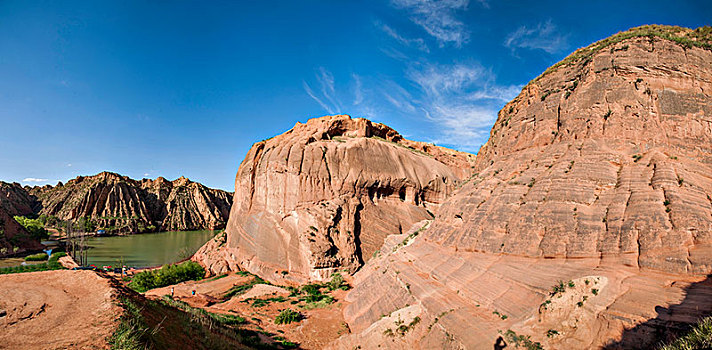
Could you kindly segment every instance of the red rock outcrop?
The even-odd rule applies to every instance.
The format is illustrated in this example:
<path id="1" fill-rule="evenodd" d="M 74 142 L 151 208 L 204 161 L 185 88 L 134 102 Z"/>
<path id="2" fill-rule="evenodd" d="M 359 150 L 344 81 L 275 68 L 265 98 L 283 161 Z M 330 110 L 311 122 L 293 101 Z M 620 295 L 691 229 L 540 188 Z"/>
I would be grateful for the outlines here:
<path id="1" fill-rule="evenodd" d="M 120 232 L 131 232 L 183 230 L 216 229 L 224 228 L 228 218 L 232 198 L 230 193 L 221 190 L 211 189 L 182 177 L 171 182 L 161 177 L 154 180 L 144 179 L 138 181 L 111 172 L 104 172 L 94 176 L 81 176 L 66 183 L 55 186 L 35 187 L 29 192 L 41 202 L 41 208 L 37 214 L 55 217 L 61 220 L 76 220 L 89 217 L 97 227 L 111 227 Z"/>
<path id="2" fill-rule="evenodd" d="M 32 251 L 42 249 L 44 246 L 37 240 L 32 238 L 30 234 L 22 227 L 4 207 L 0 206 L 0 257 L 7 256 L 28 251 Z"/>
<path id="3" fill-rule="evenodd" d="M 353 333 L 340 339 L 334 347 L 441 348 L 491 348 L 499 335 L 511 330 L 541 343 L 548 349 L 654 347 L 657 335 L 666 335 L 712 312 L 712 282 L 705 276 L 712 271 L 712 61 L 710 27 L 692 31 L 685 28 L 653 26 L 633 29 L 579 50 L 525 87 L 520 95 L 502 109 L 487 142 L 477 155 L 475 176 L 441 205 L 433 222 L 419 233 L 397 237 L 404 243 L 399 246 L 392 241 L 381 249 L 385 256 L 370 261 L 357 275 L 344 315 Z M 559 281 L 564 281 L 564 293 L 553 292 Z"/>
<path id="4" fill-rule="evenodd" d="M 394 130 L 384 125 L 343 115 L 311 119 L 305 124 L 299 123 L 282 135 L 254 144 L 239 168 L 236 180 L 234 201 L 226 231 L 225 243 L 211 241 L 196 254 L 195 258 L 215 274 L 230 269 L 243 268 L 270 280 L 283 279 L 300 282 L 325 278 L 340 268 L 354 272 L 378 250 L 386 236 L 407 229 L 415 222 L 432 217 L 432 213 L 455 189 L 460 179 L 470 176 L 474 156 L 428 144 L 405 140 Z"/>

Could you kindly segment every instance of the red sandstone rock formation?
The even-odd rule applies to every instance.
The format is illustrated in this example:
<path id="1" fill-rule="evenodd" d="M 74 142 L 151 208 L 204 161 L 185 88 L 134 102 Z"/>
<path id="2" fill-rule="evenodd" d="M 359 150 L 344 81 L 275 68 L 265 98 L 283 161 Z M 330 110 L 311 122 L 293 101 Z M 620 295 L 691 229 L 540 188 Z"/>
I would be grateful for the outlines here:
<path id="1" fill-rule="evenodd" d="M 125 232 L 214 229 L 223 228 L 227 222 L 231 200 L 231 194 L 222 190 L 211 189 L 182 177 L 172 182 L 160 177 L 155 180 L 145 179 L 138 181 L 111 172 L 104 172 L 94 176 L 81 176 L 66 183 L 55 186 L 34 187 L 30 192 L 42 203 L 38 214 L 56 217 L 61 220 L 77 220 L 81 218 L 88 217 L 100 227 L 116 227 Z"/>
<path id="2" fill-rule="evenodd" d="M 542 343 L 548 349 L 596 348 L 606 346 L 621 348 L 655 346 L 655 334 L 667 334 L 712 312 L 712 281 L 705 276 L 712 271 L 712 61 L 709 28 L 694 31 L 672 27 L 642 27 L 617 35 L 577 52 L 526 86 L 520 95 L 501 110 L 487 143 L 477 155 L 476 175 L 441 206 L 430 226 L 417 234 L 390 238 L 381 250 L 385 255 L 373 260 L 357 273 L 344 315 L 352 332 L 333 345 L 338 348 L 377 348 L 492 348 L 498 336 L 510 330 Z M 553 293 L 558 281 L 564 281 L 565 292 Z"/>
<path id="3" fill-rule="evenodd" d="M 343 269 L 353 272 L 378 251 L 387 235 L 406 230 L 415 222 L 432 217 L 432 212 L 454 191 L 459 180 L 470 176 L 472 155 L 422 143 L 405 140 L 394 130 L 384 125 L 348 116 L 329 116 L 310 120 L 305 124 L 299 123 L 282 135 L 254 144 L 239 168 L 236 180 L 234 202 L 226 231 L 228 237 L 220 237 L 221 242 L 211 241 L 196 254 L 195 258 L 215 273 L 242 268 L 273 280 L 283 278 L 300 282 L 328 277 L 332 272 Z"/>

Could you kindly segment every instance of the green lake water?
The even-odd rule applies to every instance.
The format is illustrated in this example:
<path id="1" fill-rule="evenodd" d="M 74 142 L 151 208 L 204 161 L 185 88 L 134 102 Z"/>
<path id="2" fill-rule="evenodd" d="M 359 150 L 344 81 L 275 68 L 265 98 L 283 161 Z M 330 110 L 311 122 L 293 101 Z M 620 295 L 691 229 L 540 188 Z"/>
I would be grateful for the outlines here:
<path id="1" fill-rule="evenodd" d="M 214 236 L 217 231 L 180 231 L 176 232 L 165 232 L 146 234 L 138 234 L 125 236 L 93 237 L 87 239 L 87 244 L 91 247 L 88 251 L 88 262 L 99 267 L 106 265 L 116 266 L 119 259 L 123 258 L 125 265 L 135 267 L 151 267 L 176 262 L 193 254 L 205 243 Z"/>

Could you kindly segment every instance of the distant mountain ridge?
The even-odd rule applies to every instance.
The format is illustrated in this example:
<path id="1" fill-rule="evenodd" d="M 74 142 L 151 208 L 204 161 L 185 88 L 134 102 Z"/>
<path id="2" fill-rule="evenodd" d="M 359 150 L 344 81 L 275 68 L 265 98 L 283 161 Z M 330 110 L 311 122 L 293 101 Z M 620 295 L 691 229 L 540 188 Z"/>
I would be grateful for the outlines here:
<path id="1" fill-rule="evenodd" d="M 79 176 L 64 184 L 29 187 L 0 182 L 0 207 L 4 208 L 10 215 L 39 215 L 58 221 L 78 221 L 84 219 L 89 221 L 88 228 L 104 228 L 111 232 L 134 233 L 157 231 L 217 229 L 223 228 L 227 221 L 232 200 L 232 194 L 218 189 L 212 189 L 184 177 L 171 181 L 164 178 L 135 180 L 112 172 L 103 172 L 93 176 Z"/>

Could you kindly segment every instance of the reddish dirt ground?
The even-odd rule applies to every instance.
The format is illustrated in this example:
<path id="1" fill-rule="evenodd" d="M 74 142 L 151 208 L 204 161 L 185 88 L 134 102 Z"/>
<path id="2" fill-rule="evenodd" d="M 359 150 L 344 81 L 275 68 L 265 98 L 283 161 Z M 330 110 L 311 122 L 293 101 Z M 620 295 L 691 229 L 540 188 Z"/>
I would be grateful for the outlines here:
<path id="1" fill-rule="evenodd" d="M 288 341 L 300 344 L 300 348 L 307 349 L 321 349 L 341 335 L 350 332 L 342 316 L 342 310 L 345 305 L 344 298 L 347 292 L 342 290 L 327 293 L 334 298 L 335 302 L 323 308 L 304 309 L 305 302 L 298 302 L 297 297 L 289 297 L 289 291 L 280 287 L 263 285 L 256 285 L 244 294 L 235 296 L 228 300 L 224 300 L 223 296 L 232 286 L 246 284 L 254 277 L 231 274 L 223 278 L 184 282 L 177 285 L 149 290 L 145 295 L 150 298 L 159 298 L 170 293 L 171 287 L 174 287 L 174 298 L 185 302 L 194 307 L 199 307 L 214 313 L 238 315 L 247 319 L 244 328 L 270 333 L 275 337 L 282 337 Z M 273 322 L 280 311 L 288 308 L 299 311 L 304 317 L 300 322 L 278 325 Z M 280 296 L 284 297 L 287 301 L 279 302 L 271 302 L 263 306 L 253 306 L 253 299 L 267 299 Z M 196 289 L 196 296 L 192 295 L 192 289 Z"/>
<path id="2" fill-rule="evenodd" d="M 116 326 L 115 317 L 121 313 L 121 309 L 112 301 L 112 289 L 107 280 L 90 271 L 78 271 L 60 270 L 4 275 L 0 275 L 0 316 L 0 331 L 0 349 L 93 349 L 108 348 L 106 338 L 111 335 Z"/>

